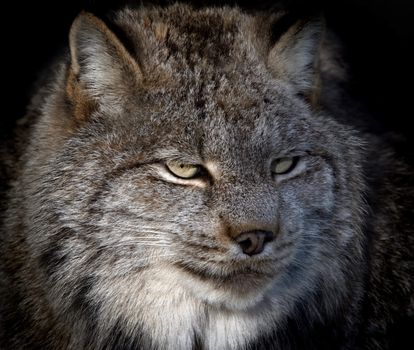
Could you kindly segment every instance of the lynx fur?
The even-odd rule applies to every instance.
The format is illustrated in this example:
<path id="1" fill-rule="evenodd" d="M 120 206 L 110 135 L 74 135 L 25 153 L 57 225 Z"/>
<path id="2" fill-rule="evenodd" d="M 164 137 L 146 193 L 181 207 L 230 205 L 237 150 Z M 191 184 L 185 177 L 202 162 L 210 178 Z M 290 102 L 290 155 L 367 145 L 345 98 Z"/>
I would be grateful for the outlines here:
<path id="1" fill-rule="evenodd" d="M 39 85 L 25 116 L 17 125 L 14 138 L 6 142 L 1 151 L 3 184 L 0 242 L 0 349 L 37 349 L 147 349 L 283 349 L 400 349 L 404 341 L 411 341 L 414 312 L 412 202 L 413 194 L 412 171 L 385 141 L 362 123 L 364 116 L 341 88 L 347 76 L 335 52 L 336 45 L 320 17 L 298 18 L 284 11 L 247 11 L 235 6 L 197 7 L 179 3 L 162 7 L 138 5 L 122 8 L 104 21 L 89 13 L 80 13 L 71 27 L 68 52 L 59 58 Z M 249 256 L 237 239 L 243 234 L 261 238 L 264 231 L 272 237 Z M 174 163 L 196 173 L 184 178 L 173 171 Z M 277 170 L 286 163 L 291 165 L 286 171 Z"/>

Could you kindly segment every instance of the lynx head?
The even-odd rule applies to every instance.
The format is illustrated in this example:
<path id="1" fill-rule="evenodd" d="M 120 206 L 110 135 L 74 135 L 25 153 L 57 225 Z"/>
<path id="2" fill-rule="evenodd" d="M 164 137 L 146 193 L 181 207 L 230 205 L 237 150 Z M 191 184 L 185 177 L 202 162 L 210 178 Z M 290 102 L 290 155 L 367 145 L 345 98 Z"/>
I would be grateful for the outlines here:
<path id="1" fill-rule="evenodd" d="M 322 27 L 320 19 L 297 20 L 286 14 L 246 13 L 237 8 L 193 8 L 182 5 L 173 5 L 163 9 L 127 8 L 114 15 L 111 27 L 91 14 L 83 13 L 75 20 L 70 33 L 70 59 L 58 90 L 45 108 L 37 146 L 44 149 L 36 179 L 44 187 L 30 196 L 37 211 L 31 216 L 50 223 L 46 230 L 35 230 L 37 253 L 49 287 L 61 311 L 92 302 L 97 310 L 121 317 L 134 314 L 148 294 L 165 300 L 175 289 L 213 307 L 245 310 L 268 301 L 284 310 L 316 291 L 340 289 L 344 282 L 347 262 L 357 257 L 363 189 L 360 166 L 360 141 L 352 132 L 316 110 L 313 97 L 317 88 L 317 65 Z"/>

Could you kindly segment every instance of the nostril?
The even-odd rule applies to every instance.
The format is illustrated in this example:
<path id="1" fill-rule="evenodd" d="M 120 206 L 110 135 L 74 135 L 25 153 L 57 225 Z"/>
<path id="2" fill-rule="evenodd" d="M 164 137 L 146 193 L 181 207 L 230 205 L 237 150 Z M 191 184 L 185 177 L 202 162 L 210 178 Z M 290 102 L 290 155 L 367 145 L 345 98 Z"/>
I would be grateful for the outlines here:
<path id="1" fill-rule="evenodd" d="M 273 239 L 273 233 L 268 231 L 250 231 L 241 234 L 234 238 L 239 245 L 244 253 L 250 256 L 261 253 L 263 251 L 265 244 Z"/>

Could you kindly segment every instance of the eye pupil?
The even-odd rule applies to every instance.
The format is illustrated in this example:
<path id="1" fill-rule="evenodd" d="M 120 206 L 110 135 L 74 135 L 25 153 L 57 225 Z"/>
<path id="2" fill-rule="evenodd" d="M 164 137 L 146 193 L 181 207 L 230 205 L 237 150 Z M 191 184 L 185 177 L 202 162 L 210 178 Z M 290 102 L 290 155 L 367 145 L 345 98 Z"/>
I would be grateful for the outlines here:
<path id="1" fill-rule="evenodd" d="M 166 166 L 170 173 L 179 178 L 186 179 L 190 179 L 195 178 L 199 176 L 201 171 L 201 167 L 199 165 L 174 162 L 170 162 L 166 164 Z"/>

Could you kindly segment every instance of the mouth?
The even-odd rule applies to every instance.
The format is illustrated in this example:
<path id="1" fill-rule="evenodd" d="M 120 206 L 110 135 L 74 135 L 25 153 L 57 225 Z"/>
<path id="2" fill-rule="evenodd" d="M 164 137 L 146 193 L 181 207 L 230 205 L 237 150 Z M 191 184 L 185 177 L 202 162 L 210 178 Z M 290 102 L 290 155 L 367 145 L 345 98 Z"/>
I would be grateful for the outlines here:
<path id="1" fill-rule="evenodd" d="M 262 301 L 273 282 L 277 277 L 277 273 L 247 265 L 234 267 L 230 266 L 225 267 L 215 266 L 201 267 L 194 264 L 176 263 L 175 266 L 180 272 L 183 277 L 179 279 L 187 291 L 188 291 L 198 299 L 203 301 L 210 305 L 217 307 L 223 307 L 232 310 L 245 310 L 256 305 Z"/>
<path id="2" fill-rule="evenodd" d="M 175 263 L 176 267 L 195 278 L 203 282 L 215 283 L 219 286 L 223 287 L 227 286 L 228 287 L 234 284 L 239 285 L 249 283 L 249 284 L 262 282 L 271 279 L 275 277 L 275 270 L 263 264 L 259 267 L 252 264 L 213 264 L 209 265 L 203 264 L 204 265 L 190 264 L 181 261 Z"/>

